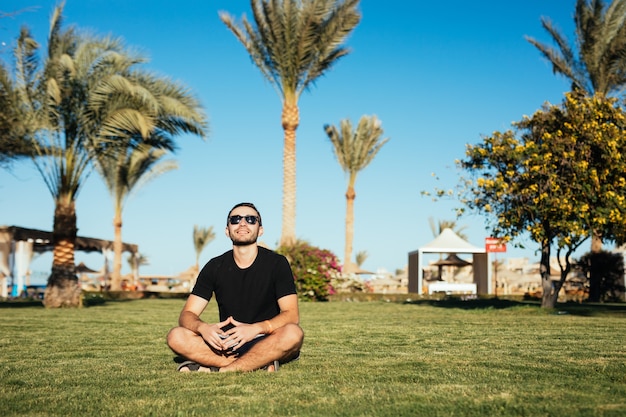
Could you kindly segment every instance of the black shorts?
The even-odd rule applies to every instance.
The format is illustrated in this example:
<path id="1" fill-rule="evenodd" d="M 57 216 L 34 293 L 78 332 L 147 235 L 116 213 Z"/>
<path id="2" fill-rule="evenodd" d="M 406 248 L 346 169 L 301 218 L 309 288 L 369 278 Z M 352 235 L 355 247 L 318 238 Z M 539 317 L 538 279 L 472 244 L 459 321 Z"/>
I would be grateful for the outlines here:
<path id="1" fill-rule="evenodd" d="M 248 352 L 252 347 L 260 341 L 264 339 L 266 335 L 262 334 L 260 334 L 257 336 L 252 340 L 246 343 L 242 346 L 232 352 L 237 356 L 241 356 Z"/>

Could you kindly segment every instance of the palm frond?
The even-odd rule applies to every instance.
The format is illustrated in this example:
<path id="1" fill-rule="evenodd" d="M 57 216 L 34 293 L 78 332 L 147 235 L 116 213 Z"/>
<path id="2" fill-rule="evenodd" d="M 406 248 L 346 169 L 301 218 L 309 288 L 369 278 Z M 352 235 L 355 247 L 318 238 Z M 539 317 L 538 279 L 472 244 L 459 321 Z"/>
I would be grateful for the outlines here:
<path id="1" fill-rule="evenodd" d="M 547 18 L 542 18 L 542 25 L 556 43 L 556 48 L 543 44 L 532 38 L 525 38 L 537 48 L 546 59 L 553 64 L 553 72 L 564 76 L 572 81 L 572 89 L 584 91 L 590 95 L 596 94 L 607 95 L 620 90 L 626 86 L 626 0 L 614 0 L 607 5 L 603 0 L 577 0 L 574 16 L 576 39 L 575 45 L 570 45 L 566 39 Z"/>
<path id="2" fill-rule="evenodd" d="M 293 95 L 297 97 L 344 56 L 349 52 L 342 44 L 360 21 L 360 13 L 356 10 L 360 0 L 350 0 L 343 2 L 328 0 L 254 0 L 251 2 L 254 25 L 244 17 L 239 25 L 228 13 L 220 12 L 220 18 L 242 44 L 265 78 L 271 82 L 283 97 Z"/>
<path id="3" fill-rule="evenodd" d="M 135 147 L 120 147 L 110 149 L 108 153 L 101 153 L 97 155 L 96 168 L 106 185 L 113 199 L 115 210 L 121 213 L 126 201 L 135 193 L 148 183 L 161 175 L 178 167 L 177 163 L 173 160 L 162 160 L 169 153 L 165 150 L 156 149 L 147 144 L 143 143 Z"/>
<path id="4" fill-rule="evenodd" d="M 356 253 L 355 257 L 355 261 L 356 265 L 360 268 L 368 257 L 369 257 L 369 255 L 367 251 L 360 251 Z"/>
<path id="5" fill-rule="evenodd" d="M 193 236 L 194 248 L 196 252 L 196 264 L 198 264 L 200 255 L 203 250 L 210 242 L 214 240 L 215 234 L 212 226 L 206 227 L 202 227 L 194 224 L 193 232 Z"/>
<path id="6" fill-rule="evenodd" d="M 362 116 L 355 131 L 349 119 L 341 120 L 339 130 L 333 126 L 327 125 L 324 128 L 333 146 L 334 152 L 341 167 L 347 173 L 355 173 L 359 172 L 369 165 L 385 143 L 389 142 L 389 138 L 380 138 L 384 133 L 380 122 L 376 116 Z"/>

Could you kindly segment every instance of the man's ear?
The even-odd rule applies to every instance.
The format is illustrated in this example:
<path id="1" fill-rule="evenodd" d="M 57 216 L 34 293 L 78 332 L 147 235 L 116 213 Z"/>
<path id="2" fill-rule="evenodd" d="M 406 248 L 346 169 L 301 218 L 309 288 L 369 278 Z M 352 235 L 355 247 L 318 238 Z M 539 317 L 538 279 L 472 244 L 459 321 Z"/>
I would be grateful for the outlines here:
<path id="1" fill-rule="evenodd" d="M 225 231 L 225 233 L 226 237 L 230 238 L 228 227 L 229 226 L 226 226 Z"/>
<path id="2" fill-rule="evenodd" d="M 262 236 L 264 231 L 263 227 L 261 226 L 259 226 L 259 230 L 258 237 Z"/>

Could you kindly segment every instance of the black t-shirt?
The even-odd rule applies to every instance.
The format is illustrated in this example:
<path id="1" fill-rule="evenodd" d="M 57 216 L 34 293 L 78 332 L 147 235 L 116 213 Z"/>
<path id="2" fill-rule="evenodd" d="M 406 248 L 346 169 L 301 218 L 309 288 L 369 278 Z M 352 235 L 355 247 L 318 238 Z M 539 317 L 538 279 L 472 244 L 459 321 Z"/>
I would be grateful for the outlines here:
<path id="1" fill-rule="evenodd" d="M 220 322 L 231 316 L 236 320 L 245 323 L 253 323 L 273 318 L 280 313 L 277 300 L 284 296 L 296 293 L 294 278 L 290 265 L 285 257 L 263 247 L 259 247 L 257 257 L 250 267 L 242 269 L 236 265 L 232 250 L 210 260 L 201 270 L 196 283 L 192 291 L 194 295 L 210 300 L 214 292 L 219 309 Z"/>

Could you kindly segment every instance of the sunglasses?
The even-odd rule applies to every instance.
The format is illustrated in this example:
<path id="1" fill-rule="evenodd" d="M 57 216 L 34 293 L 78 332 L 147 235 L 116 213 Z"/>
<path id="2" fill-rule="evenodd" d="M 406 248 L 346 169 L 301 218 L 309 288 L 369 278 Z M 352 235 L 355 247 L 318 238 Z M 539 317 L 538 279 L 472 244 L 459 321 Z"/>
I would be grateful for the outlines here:
<path id="1" fill-rule="evenodd" d="M 240 223 L 243 218 L 247 223 L 251 225 L 255 225 L 259 219 L 257 216 L 249 215 L 244 216 L 238 215 L 234 215 L 229 217 L 229 222 L 231 225 L 235 225 Z"/>

